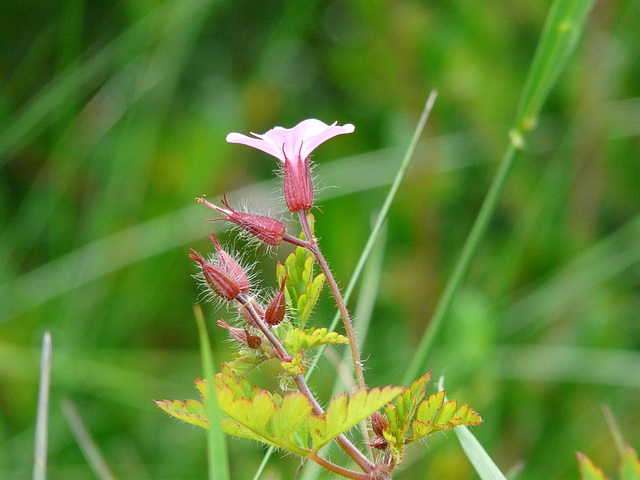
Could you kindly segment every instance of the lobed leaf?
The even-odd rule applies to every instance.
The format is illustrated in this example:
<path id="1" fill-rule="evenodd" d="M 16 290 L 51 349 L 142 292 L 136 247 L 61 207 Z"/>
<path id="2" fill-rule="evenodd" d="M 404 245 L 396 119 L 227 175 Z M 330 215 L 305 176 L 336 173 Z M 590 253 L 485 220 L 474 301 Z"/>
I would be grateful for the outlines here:
<path id="1" fill-rule="evenodd" d="M 426 400 L 421 403 L 417 410 L 416 419 L 412 422 L 413 431 L 412 435 L 407 441 L 407 443 L 414 441 L 436 432 L 444 430 L 450 430 L 460 425 L 464 425 L 468 426 L 481 424 L 482 420 L 479 414 L 471 409 L 466 404 L 459 407 L 457 401 L 453 400 L 445 402 L 445 392 L 441 391 L 432 395 Z"/>
<path id="2" fill-rule="evenodd" d="M 221 409 L 230 419 L 224 422 L 225 431 L 231 434 L 260 441 L 302 456 L 308 456 L 311 452 L 305 448 L 305 444 L 300 435 L 296 435 L 296 431 L 300 429 L 306 431 L 306 423 L 312 413 L 312 405 L 306 396 L 298 392 L 290 393 L 282 397 L 264 390 L 258 390 L 252 398 L 235 397 L 236 390 L 220 382 L 216 382 L 218 401 Z"/>
<path id="3" fill-rule="evenodd" d="M 298 316 L 301 327 L 304 327 L 310 315 L 318 300 L 325 281 L 325 275 L 321 273 L 312 280 L 307 282 L 307 287 L 304 293 L 299 297 L 297 307 Z M 305 273 L 309 272 L 309 275 L 313 270 L 306 270 Z"/>
<path id="4" fill-rule="evenodd" d="M 348 344 L 348 338 L 335 332 L 329 332 L 327 328 L 323 328 L 317 329 L 313 328 L 305 330 L 294 328 L 284 334 L 283 339 L 283 343 L 288 352 L 297 352 L 318 346 L 328 344 Z"/>
<path id="5" fill-rule="evenodd" d="M 386 386 L 382 389 L 378 388 L 357 391 L 348 398 L 346 394 L 342 394 L 333 398 L 324 414 L 320 416 L 313 416 L 309 418 L 309 431 L 312 441 L 312 450 L 316 452 L 330 441 L 353 427 L 399 395 L 403 391 L 401 387 Z"/>
<path id="6" fill-rule="evenodd" d="M 163 410 L 169 414 L 187 423 L 208 429 L 208 420 L 205 405 L 197 400 L 185 400 L 184 402 L 177 400 L 167 400 L 155 401 L 154 399 L 154 403 Z"/>

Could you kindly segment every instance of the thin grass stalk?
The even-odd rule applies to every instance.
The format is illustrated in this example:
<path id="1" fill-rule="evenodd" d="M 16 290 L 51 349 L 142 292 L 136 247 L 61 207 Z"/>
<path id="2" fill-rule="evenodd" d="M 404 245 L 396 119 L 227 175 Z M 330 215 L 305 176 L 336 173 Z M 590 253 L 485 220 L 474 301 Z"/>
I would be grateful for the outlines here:
<path id="1" fill-rule="evenodd" d="M 462 252 L 439 300 L 431 320 L 405 373 L 404 383 L 409 383 L 421 373 L 432 348 L 436 337 L 451 307 L 453 300 L 468 272 L 472 261 L 485 234 L 496 209 L 518 151 L 524 148 L 527 135 L 537 124 L 539 114 L 543 104 L 574 49 L 588 12 L 593 0 L 556 0 L 552 6 L 544 26 L 540 41 L 527 77 L 514 123 L 509 135 L 510 140 L 498 170 L 463 248 Z"/>
<path id="2" fill-rule="evenodd" d="M 103 480 L 116 480 L 115 476 L 112 472 L 101 453 L 79 414 L 74 404 L 70 400 L 66 399 L 61 403 L 61 408 L 69 424 L 76 441 L 89 465 L 98 479 Z"/>
<path id="3" fill-rule="evenodd" d="M 46 480 L 47 462 L 48 428 L 48 419 L 50 388 L 51 372 L 52 344 L 50 332 L 46 331 L 43 337 L 40 375 L 35 438 L 33 480 Z"/>
<path id="4" fill-rule="evenodd" d="M 216 400 L 216 394 L 213 382 L 215 368 L 214 367 L 214 361 L 204 318 L 201 306 L 197 304 L 194 307 L 194 313 L 198 327 L 202 359 L 203 372 L 207 381 L 208 393 L 208 397 L 205 403 L 207 414 L 209 427 L 207 431 L 207 448 L 208 476 L 209 480 L 230 480 L 228 456 L 226 439 L 221 425 L 222 415 Z"/>

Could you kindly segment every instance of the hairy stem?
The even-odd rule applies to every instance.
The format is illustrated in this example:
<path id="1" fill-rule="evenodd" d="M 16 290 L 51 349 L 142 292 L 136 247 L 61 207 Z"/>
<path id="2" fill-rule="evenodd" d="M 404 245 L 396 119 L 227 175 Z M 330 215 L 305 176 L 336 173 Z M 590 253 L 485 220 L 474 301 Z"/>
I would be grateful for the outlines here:
<path id="1" fill-rule="evenodd" d="M 251 299 L 244 294 L 240 294 L 235 298 L 243 307 L 274 348 L 277 356 L 280 361 L 291 361 L 291 357 L 278 340 L 271 332 L 255 309 Z M 335 438 L 340 446 L 358 465 L 362 470 L 368 473 L 375 469 L 375 465 L 349 440 L 342 434 Z M 323 415 L 324 411 L 311 392 L 303 376 L 296 374 L 293 378 L 300 392 L 306 396 L 312 404 L 313 412 L 317 415 Z"/>
<path id="2" fill-rule="evenodd" d="M 350 316 L 340 290 L 324 257 L 321 252 L 316 239 L 312 236 L 307 218 L 305 212 L 299 211 L 299 218 L 305 236 L 308 240 L 307 248 L 313 253 L 325 276 L 330 288 L 343 320 L 343 322 L 349 341 L 356 378 L 359 389 L 365 389 L 366 387 L 360 354 Z"/>
<path id="3" fill-rule="evenodd" d="M 356 480 L 372 480 L 371 473 L 361 473 L 346 469 L 327 460 L 322 458 L 317 455 L 309 457 L 310 459 L 327 470 L 344 477 Z"/>

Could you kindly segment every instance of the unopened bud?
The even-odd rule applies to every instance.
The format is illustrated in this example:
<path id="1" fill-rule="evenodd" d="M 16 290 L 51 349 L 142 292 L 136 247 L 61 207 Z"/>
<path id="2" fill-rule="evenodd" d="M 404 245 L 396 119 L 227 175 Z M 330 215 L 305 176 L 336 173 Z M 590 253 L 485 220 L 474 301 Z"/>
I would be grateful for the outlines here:
<path id="1" fill-rule="evenodd" d="M 372 441 L 372 442 L 368 444 L 373 448 L 381 450 L 385 450 L 388 446 L 388 442 L 382 437 L 378 437 Z"/>
<path id="2" fill-rule="evenodd" d="M 213 243 L 217 253 L 217 259 L 218 267 L 227 274 L 228 277 L 232 279 L 241 293 L 247 293 L 250 288 L 250 283 L 243 269 L 240 265 L 230 254 L 223 250 L 214 234 L 207 236 Z"/>
<path id="3" fill-rule="evenodd" d="M 191 249 L 192 254 L 188 256 L 199 263 L 201 267 L 203 277 L 207 285 L 215 294 L 228 301 L 234 300 L 241 292 L 240 288 L 228 274 L 224 270 L 210 262 L 205 261 L 203 257 L 197 252 L 195 250 Z"/>
<path id="4" fill-rule="evenodd" d="M 281 222 L 273 218 L 234 210 L 229 205 L 225 195 L 221 201 L 226 208 L 222 208 L 209 202 L 202 197 L 196 200 L 202 203 L 224 215 L 226 217 L 212 220 L 212 221 L 225 220 L 229 221 L 235 224 L 260 240 L 272 246 L 277 246 L 282 242 L 286 229 L 285 225 Z"/>
<path id="5" fill-rule="evenodd" d="M 262 343 L 262 339 L 257 335 L 250 332 L 246 329 L 234 328 L 227 324 L 222 318 L 217 321 L 217 325 L 229 331 L 229 333 L 235 340 L 244 345 L 250 348 L 255 349 L 259 349 Z"/>
<path id="6" fill-rule="evenodd" d="M 371 417 L 371 425 L 373 430 L 377 436 L 382 437 L 382 432 L 389 426 L 389 422 L 379 412 L 375 412 Z"/>
<path id="7" fill-rule="evenodd" d="M 270 326 L 277 326 L 283 319 L 286 311 L 284 290 L 286 281 L 286 275 L 282 280 L 280 288 L 269 304 L 265 313 L 265 322 Z"/>

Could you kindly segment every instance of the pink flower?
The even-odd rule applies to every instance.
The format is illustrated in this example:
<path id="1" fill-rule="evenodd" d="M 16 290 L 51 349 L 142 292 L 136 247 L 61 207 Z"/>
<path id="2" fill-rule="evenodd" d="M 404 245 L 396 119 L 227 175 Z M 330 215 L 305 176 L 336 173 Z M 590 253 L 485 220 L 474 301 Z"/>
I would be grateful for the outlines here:
<path id="1" fill-rule="evenodd" d="M 351 123 L 339 127 L 336 122 L 331 125 L 327 125 L 320 120 L 308 119 L 289 129 L 281 127 L 276 127 L 261 135 L 252 133 L 256 138 L 237 133 L 230 133 L 226 138 L 227 142 L 243 144 L 258 149 L 279 159 L 282 163 L 284 170 L 284 194 L 287 205 L 290 211 L 295 212 L 302 210 L 309 211 L 313 204 L 313 187 L 309 164 L 309 156 L 313 150 L 326 141 L 338 135 L 352 133 L 355 128 Z"/>

